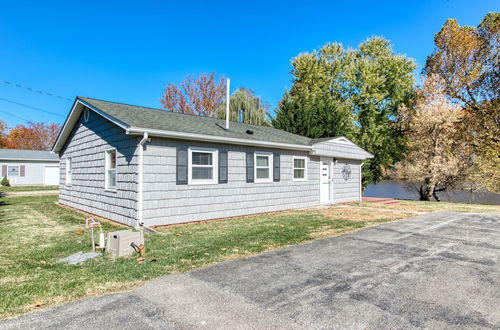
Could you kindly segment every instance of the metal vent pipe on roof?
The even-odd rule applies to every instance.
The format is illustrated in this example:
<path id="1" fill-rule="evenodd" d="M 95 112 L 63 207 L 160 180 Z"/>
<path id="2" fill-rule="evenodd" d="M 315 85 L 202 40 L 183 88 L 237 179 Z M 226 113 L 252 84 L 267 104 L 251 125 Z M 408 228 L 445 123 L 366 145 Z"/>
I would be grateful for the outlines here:
<path id="1" fill-rule="evenodd" d="M 227 82 L 227 87 L 226 104 L 226 122 L 225 129 L 228 130 L 229 128 L 230 106 L 229 108 L 230 104 L 230 80 L 228 77 Z"/>
<path id="2" fill-rule="evenodd" d="M 238 119 L 240 123 L 244 123 L 244 116 L 245 110 L 241 109 L 238 112 L 238 117 L 239 117 Z"/>

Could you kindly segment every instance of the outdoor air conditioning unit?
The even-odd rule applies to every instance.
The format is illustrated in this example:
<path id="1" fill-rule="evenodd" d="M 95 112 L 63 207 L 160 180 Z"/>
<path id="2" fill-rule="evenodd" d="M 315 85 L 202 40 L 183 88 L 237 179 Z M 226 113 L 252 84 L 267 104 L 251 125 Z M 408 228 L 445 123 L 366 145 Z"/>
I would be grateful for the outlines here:
<path id="1" fill-rule="evenodd" d="M 108 235 L 106 251 L 112 255 L 118 257 L 127 256 L 133 254 L 134 250 L 133 245 L 140 246 L 138 245 L 144 244 L 144 237 L 142 231 L 124 230 L 112 232 L 111 231 Z"/>

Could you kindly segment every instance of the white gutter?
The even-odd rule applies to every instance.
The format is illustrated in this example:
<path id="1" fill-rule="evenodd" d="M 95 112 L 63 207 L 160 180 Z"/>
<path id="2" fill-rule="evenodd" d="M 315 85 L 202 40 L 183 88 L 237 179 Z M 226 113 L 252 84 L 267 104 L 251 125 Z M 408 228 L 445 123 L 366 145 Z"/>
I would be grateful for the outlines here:
<path id="1" fill-rule="evenodd" d="M 359 202 L 362 202 L 362 168 L 364 163 L 363 161 L 360 165 L 359 182 Z"/>
<path id="2" fill-rule="evenodd" d="M 144 146 L 148 139 L 148 132 L 144 132 L 143 138 L 141 140 L 138 145 L 139 149 L 139 153 L 138 176 L 138 208 L 137 212 L 138 212 L 137 218 L 138 226 L 144 226 L 143 215 L 143 167 L 144 161 L 143 163 Z"/>
<path id="3" fill-rule="evenodd" d="M 272 147 L 284 149 L 297 150 L 303 150 L 308 151 L 312 149 L 312 147 L 307 145 L 290 144 L 284 143 L 273 142 L 243 139 L 227 137 L 209 135 L 189 133 L 169 131 L 149 129 L 137 127 L 131 127 L 126 130 L 126 134 L 137 135 L 141 135 L 147 132 L 150 136 L 165 137 L 201 141 L 242 145 L 257 146 L 272 148 Z"/>

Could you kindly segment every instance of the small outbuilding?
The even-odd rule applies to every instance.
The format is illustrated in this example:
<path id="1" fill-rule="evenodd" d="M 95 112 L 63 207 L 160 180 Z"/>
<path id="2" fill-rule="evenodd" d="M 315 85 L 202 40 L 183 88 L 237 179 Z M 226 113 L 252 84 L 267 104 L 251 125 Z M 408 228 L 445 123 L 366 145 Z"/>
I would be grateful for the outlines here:
<path id="1" fill-rule="evenodd" d="M 344 137 L 334 137 L 315 140 L 266 126 L 259 126 L 238 122 L 230 122 L 227 128 L 224 120 L 190 115 L 88 98 L 78 96 L 52 149 L 60 155 L 60 203 L 103 217 L 129 225 L 162 225 L 309 207 L 317 205 L 361 200 L 361 169 L 363 161 L 373 156 Z"/>
<path id="2" fill-rule="evenodd" d="M 12 186 L 21 185 L 58 185 L 60 176 L 59 169 L 59 156 L 49 151 L 15 149 L 0 149 L 0 164 L 2 172 L 2 178 L 6 176 Z"/>

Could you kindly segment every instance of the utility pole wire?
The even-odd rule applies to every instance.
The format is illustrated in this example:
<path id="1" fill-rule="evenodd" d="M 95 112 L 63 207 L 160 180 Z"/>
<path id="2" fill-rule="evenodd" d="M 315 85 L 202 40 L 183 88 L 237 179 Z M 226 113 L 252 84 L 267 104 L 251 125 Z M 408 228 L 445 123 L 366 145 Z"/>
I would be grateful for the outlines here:
<path id="1" fill-rule="evenodd" d="M 54 94 L 31 88 L 27 86 L 22 85 L 8 81 L 4 80 L 0 80 L 0 82 L 9 85 L 24 89 L 37 93 L 53 97 L 59 98 L 59 99 L 68 101 L 73 102 L 73 100 L 68 98 L 64 97 Z"/>
<path id="2" fill-rule="evenodd" d="M 0 112 L 11 116 L 24 121 L 29 122 L 30 122 L 30 120 L 23 118 L 8 112 L 0 110 Z"/>
<path id="3" fill-rule="evenodd" d="M 63 115 L 53 112 L 39 108 L 14 101 L 0 97 L 0 100 L 22 106 L 28 108 L 44 112 L 50 114 L 62 117 L 67 117 Z"/>

